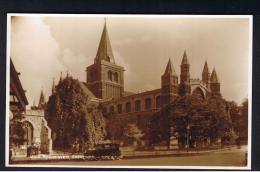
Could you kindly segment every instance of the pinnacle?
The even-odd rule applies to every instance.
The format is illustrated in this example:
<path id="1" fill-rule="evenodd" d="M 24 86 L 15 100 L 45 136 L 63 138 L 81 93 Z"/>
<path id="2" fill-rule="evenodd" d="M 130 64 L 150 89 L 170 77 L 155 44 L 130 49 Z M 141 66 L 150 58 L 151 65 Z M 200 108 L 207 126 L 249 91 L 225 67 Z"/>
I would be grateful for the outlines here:
<path id="1" fill-rule="evenodd" d="M 164 75 L 168 74 L 172 75 L 177 76 L 175 71 L 172 65 L 172 64 L 170 57 L 166 67 L 164 74 Z"/>
<path id="2" fill-rule="evenodd" d="M 208 65 L 206 60 L 205 62 L 203 70 L 203 73 L 209 73 L 209 70 Z"/>
<path id="3" fill-rule="evenodd" d="M 210 79 L 212 83 L 219 83 L 219 82 L 215 68 L 214 68 L 212 72 L 211 77 Z"/>
<path id="4" fill-rule="evenodd" d="M 43 92 L 43 90 L 41 90 L 41 92 L 39 102 L 38 107 L 41 107 L 44 103 L 45 105 L 45 98 Z"/>
<path id="5" fill-rule="evenodd" d="M 189 64 L 186 52 L 186 50 L 185 50 L 183 55 L 183 59 L 182 60 L 181 65 L 188 64 Z"/>

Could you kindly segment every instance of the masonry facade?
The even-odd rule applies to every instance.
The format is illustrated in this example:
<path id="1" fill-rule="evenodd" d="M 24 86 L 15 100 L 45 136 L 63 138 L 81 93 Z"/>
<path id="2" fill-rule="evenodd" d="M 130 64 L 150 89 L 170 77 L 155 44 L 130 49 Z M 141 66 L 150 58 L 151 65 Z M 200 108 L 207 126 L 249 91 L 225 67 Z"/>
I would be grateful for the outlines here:
<path id="1" fill-rule="evenodd" d="M 44 113 L 45 99 L 42 91 L 40 97 L 38 106 L 34 106 L 30 109 L 26 109 L 26 105 L 28 105 L 28 101 L 25 94 L 25 90 L 23 88 L 19 78 L 20 73 L 16 71 L 15 67 L 11 59 L 10 62 L 10 105 L 10 112 L 9 116 L 10 128 L 10 149 L 13 150 L 9 153 L 9 157 L 16 156 L 27 156 L 27 148 L 31 146 L 37 146 L 42 153 L 52 153 L 52 148 L 51 129 L 48 127 L 47 122 L 44 117 Z M 17 130 L 23 130 L 25 134 L 18 134 L 21 132 L 17 132 Z M 19 135 L 19 140 L 17 139 L 17 135 Z"/>
<path id="2" fill-rule="evenodd" d="M 136 123 L 141 129 L 145 131 L 149 123 L 149 118 L 163 107 L 173 101 L 178 96 L 190 95 L 194 96 L 198 96 L 204 99 L 213 95 L 221 96 L 220 87 L 220 83 L 215 69 L 210 73 L 207 62 L 206 61 L 202 70 L 202 79 L 196 78 L 191 78 L 190 65 L 186 51 L 184 52 L 180 66 L 181 70 L 180 76 L 176 73 L 170 58 L 167 64 L 164 73 L 162 70 L 161 81 L 161 87 L 157 89 L 135 94 L 124 90 L 124 67 L 116 64 L 113 53 L 112 47 L 110 43 L 109 37 L 106 24 L 105 23 L 94 63 L 86 68 L 86 86 L 100 102 L 104 116 L 108 116 L 112 119 L 115 119 L 120 121 L 117 125 L 125 126 L 128 123 Z"/>

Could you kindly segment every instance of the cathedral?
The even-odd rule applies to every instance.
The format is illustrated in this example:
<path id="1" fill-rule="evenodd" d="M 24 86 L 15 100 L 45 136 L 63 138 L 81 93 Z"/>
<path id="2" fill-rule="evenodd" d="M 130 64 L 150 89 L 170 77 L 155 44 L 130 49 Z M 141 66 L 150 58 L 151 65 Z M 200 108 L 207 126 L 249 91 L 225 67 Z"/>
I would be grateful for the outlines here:
<path id="1" fill-rule="evenodd" d="M 211 73 L 209 69 L 206 61 L 202 70 L 202 79 L 194 79 L 190 77 L 190 65 L 186 51 L 184 51 L 180 68 L 182 69 L 179 77 L 174 68 L 170 59 L 167 64 L 164 73 L 162 70 L 161 81 L 161 87 L 157 89 L 152 90 L 139 93 L 134 93 L 124 90 L 124 72 L 125 70 L 123 66 L 119 66 L 116 62 L 113 54 L 113 50 L 110 42 L 106 24 L 105 23 L 102 33 L 94 63 L 86 68 L 86 81 L 84 84 L 92 100 L 98 102 L 101 106 L 103 115 L 120 121 L 119 123 L 110 125 L 121 125 L 123 126 L 129 123 L 134 123 L 144 131 L 146 130 L 149 124 L 149 120 L 154 113 L 159 111 L 164 106 L 168 104 L 175 99 L 178 95 L 182 96 L 187 95 L 198 96 L 203 99 L 205 99 L 209 96 L 216 96 L 221 97 L 220 84 L 215 68 Z"/>

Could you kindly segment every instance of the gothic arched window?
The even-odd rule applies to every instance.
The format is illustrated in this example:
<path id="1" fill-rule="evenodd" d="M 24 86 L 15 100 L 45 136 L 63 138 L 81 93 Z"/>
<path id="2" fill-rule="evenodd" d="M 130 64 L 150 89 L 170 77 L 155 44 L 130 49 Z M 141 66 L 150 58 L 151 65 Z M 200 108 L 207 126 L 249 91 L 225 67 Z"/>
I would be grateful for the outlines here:
<path id="1" fill-rule="evenodd" d="M 126 110 L 127 114 L 129 112 L 131 112 L 131 104 L 132 103 L 128 102 L 126 104 Z"/>
<path id="2" fill-rule="evenodd" d="M 122 104 L 118 104 L 117 106 L 117 110 L 120 115 L 122 112 Z"/>
<path id="3" fill-rule="evenodd" d="M 140 100 L 136 100 L 135 103 L 135 111 L 140 111 L 141 109 L 141 101 Z"/>
<path id="4" fill-rule="evenodd" d="M 116 71 L 114 74 L 114 81 L 117 82 L 118 82 L 118 73 Z"/>
<path id="5" fill-rule="evenodd" d="M 151 108 L 151 98 L 146 98 L 145 101 L 145 108 L 146 110 L 150 110 Z"/>
<path id="6" fill-rule="evenodd" d="M 114 106 L 112 106 L 114 105 L 110 106 L 110 113 L 114 113 Z"/>
<path id="7" fill-rule="evenodd" d="M 24 137 L 25 143 L 23 144 L 27 144 L 25 145 L 29 146 L 33 144 L 33 138 L 34 132 L 33 134 L 34 129 L 32 125 L 29 121 L 25 121 L 24 124 L 24 133 L 25 133 Z"/>
<path id="8" fill-rule="evenodd" d="M 108 78 L 111 82 L 112 80 L 112 73 L 109 69 L 108 74 Z"/>
<path id="9" fill-rule="evenodd" d="M 192 93 L 192 97 L 193 97 L 199 100 L 203 100 L 204 98 L 205 97 L 203 92 L 201 88 L 197 87 Z"/>
<path id="10" fill-rule="evenodd" d="M 161 106 L 161 96 L 157 96 L 156 99 L 156 108 L 160 108 Z"/>

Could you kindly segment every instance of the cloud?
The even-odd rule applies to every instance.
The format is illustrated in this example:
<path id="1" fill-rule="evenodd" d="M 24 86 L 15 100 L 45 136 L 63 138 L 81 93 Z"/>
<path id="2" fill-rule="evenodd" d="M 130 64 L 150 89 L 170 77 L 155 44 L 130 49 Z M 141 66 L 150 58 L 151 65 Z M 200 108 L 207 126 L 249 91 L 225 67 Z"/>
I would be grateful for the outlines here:
<path id="1" fill-rule="evenodd" d="M 240 83 L 247 83 L 248 55 L 248 23 L 235 19 L 230 20 L 224 19 L 219 20 L 205 19 L 153 19 L 149 21 L 143 18 L 137 20 L 129 18 L 130 19 L 110 19 L 108 25 L 108 31 L 114 54 L 116 63 L 125 68 L 125 90 L 136 92 L 156 88 L 160 88 L 160 77 L 164 70 L 169 57 L 173 60 L 173 64 L 178 75 L 180 74 L 180 65 L 184 49 L 188 50 L 187 51 L 190 64 L 191 77 L 201 78 L 201 72 L 206 58 L 211 70 L 215 65 L 221 84 L 221 89 L 224 97 L 228 99 L 238 101 L 245 96 L 247 92 L 247 88 L 246 84 L 234 88 L 231 84 Z M 93 63 L 102 31 L 104 22 L 102 18 L 82 17 L 44 17 L 44 19 L 37 17 L 14 17 L 12 20 L 12 33 L 11 54 L 17 69 L 21 74 L 21 80 L 24 87 L 30 100 L 35 98 L 38 102 L 39 93 L 42 85 L 47 96 L 50 93 L 53 76 L 58 81 L 61 70 L 65 74 L 67 70 L 74 78 L 84 81 L 86 76 L 85 70 L 87 66 Z M 238 90 L 244 90 L 245 94 Z M 224 40 L 225 46 L 222 45 Z M 233 28 L 240 28 L 239 30 Z"/>
<path id="2" fill-rule="evenodd" d="M 117 47 L 124 46 L 129 46 L 135 44 L 136 44 L 136 40 L 132 37 L 127 37 L 119 40 L 115 40 L 114 39 L 113 44 L 115 47 L 119 46 Z M 138 40 L 138 43 L 142 43 L 140 44 L 146 43 L 152 41 L 152 37 L 147 35 L 143 35 L 145 36 L 140 36 Z"/>
<path id="3" fill-rule="evenodd" d="M 26 95 L 31 105 L 34 99 L 37 103 L 42 88 L 46 95 L 50 94 L 52 80 L 54 76 L 58 81 L 60 71 L 64 71 L 66 69 L 65 66 L 60 63 L 57 57 L 59 56 L 60 52 L 59 44 L 57 42 L 53 37 L 48 26 L 43 22 L 42 18 L 38 17 L 12 17 L 11 34 L 11 57 L 17 70 L 21 73 L 20 79 L 25 90 L 27 90 Z"/>
<path id="4" fill-rule="evenodd" d="M 86 74 L 84 69 L 93 63 L 93 59 L 87 58 L 86 58 L 84 54 L 75 52 L 71 49 L 69 48 L 67 48 L 62 50 L 58 58 L 59 62 L 64 65 L 67 71 L 71 75 L 76 78 L 77 78 L 82 81 L 85 81 L 86 79 Z"/>

